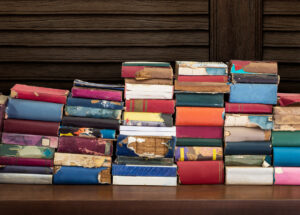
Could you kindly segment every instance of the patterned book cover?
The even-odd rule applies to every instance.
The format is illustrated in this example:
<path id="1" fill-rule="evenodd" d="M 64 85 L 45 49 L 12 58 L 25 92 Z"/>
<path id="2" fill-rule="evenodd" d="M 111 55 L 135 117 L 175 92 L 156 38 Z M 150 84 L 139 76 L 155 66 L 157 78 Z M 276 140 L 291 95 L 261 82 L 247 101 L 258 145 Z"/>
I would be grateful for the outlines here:
<path id="1" fill-rule="evenodd" d="M 278 98 L 278 104 L 281 106 L 298 105 L 300 104 L 300 94 L 292 93 L 279 93 L 277 94 Z"/>
<path id="2" fill-rule="evenodd" d="M 155 113 L 141 112 L 127 112 L 127 111 L 123 113 L 123 125 L 130 126 L 142 126 L 165 127 L 172 127 L 173 125 L 173 119 L 172 114 Z"/>
<path id="3" fill-rule="evenodd" d="M 271 130 L 263 130 L 259 128 L 255 128 L 237 127 L 224 127 L 224 138 L 225 142 L 234 142 L 253 141 L 270 141 L 271 137 Z"/>
<path id="4" fill-rule="evenodd" d="M 240 113 L 257 114 L 261 114 L 268 113 L 272 114 L 273 110 L 273 106 L 272 105 L 262 104 L 256 104 L 238 103 L 233 103 L 225 102 L 225 112 L 228 113 Z"/>
<path id="5" fill-rule="evenodd" d="M 187 146 L 189 147 L 183 146 L 176 146 L 175 151 L 175 160 L 178 161 L 200 161 L 219 160 L 223 160 L 223 151 L 222 147 L 197 147 Z"/>
<path id="6" fill-rule="evenodd" d="M 151 112 L 156 113 L 173 114 L 175 111 L 175 100 L 165 100 L 147 99 L 134 99 L 130 100 L 126 100 L 125 105 L 127 113 L 128 112 Z"/>
<path id="7" fill-rule="evenodd" d="M 123 110 L 124 103 L 122 102 L 111 101 L 105 100 L 90 99 L 82 98 L 78 98 L 68 97 L 67 100 L 67 105 L 70 106 L 78 106 L 96 108 L 108 109 L 119 110 Z"/>
<path id="8" fill-rule="evenodd" d="M 228 127 L 232 126 L 243 127 L 258 127 L 264 130 L 269 130 L 273 128 L 273 117 L 272 115 L 268 115 L 246 114 L 226 114 L 225 117 L 225 122 L 224 126 Z"/>
<path id="9" fill-rule="evenodd" d="M 278 71 L 278 66 L 277 62 L 257 61 L 249 61 L 235 60 L 231 60 L 230 63 L 230 67 L 231 67 L 230 71 L 233 75 L 234 73 L 241 74 L 264 74 L 277 75 Z"/>
<path id="10" fill-rule="evenodd" d="M 227 83 L 228 81 L 228 76 L 226 75 L 203 75 L 195 76 L 183 75 L 179 75 L 177 79 L 180 82 L 212 82 Z"/>
<path id="11" fill-rule="evenodd" d="M 298 167 L 275 167 L 274 170 L 274 184 L 277 185 L 300 185 L 300 168 Z"/>
<path id="12" fill-rule="evenodd" d="M 274 166 L 293 167 L 299 167 L 300 165 L 300 147 L 273 147 L 273 164 Z"/>
<path id="13" fill-rule="evenodd" d="M 177 138 L 176 141 L 176 146 L 199 146 L 216 147 L 222 147 L 223 145 L 223 140 L 221 139 L 217 139 L 199 138 Z"/>
<path id="14" fill-rule="evenodd" d="M 227 65 L 225 63 L 219 62 L 204 62 L 186 61 L 176 61 L 176 74 L 179 75 L 188 75 L 193 76 L 206 75 L 204 76 L 210 75 L 214 75 L 214 76 L 218 75 L 222 76 L 227 75 L 228 71 Z"/>
<path id="15" fill-rule="evenodd" d="M 270 141 L 258 141 L 256 142 L 249 141 L 245 142 L 226 142 L 225 145 L 224 154 L 227 155 L 272 155 L 272 142 Z"/>
<path id="16" fill-rule="evenodd" d="M 0 183 L 7 184 L 52 184 L 52 174 L 42 174 L 16 173 L 0 173 Z"/>
<path id="17" fill-rule="evenodd" d="M 25 166 L 7 165 L 1 165 L 0 168 L 0 173 L 20 173 L 37 174 L 51 174 L 53 173 L 53 169 L 52 167 L 48 167 L 32 166 Z"/>
<path id="18" fill-rule="evenodd" d="M 209 82 L 184 82 L 176 80 L 175 81 L 175 90 L 180 91 L 194 92 L 199 93 L 199 92 L 204 93 L 229 93 L 230 91 L 230 85 L 226 84 L 228 83 Z"/>
<path id="19" fill-rule="evenodd" d="M 145 66 L 127 66 L 123 64 L 122 67 L 122 75 L 120 75 L 124 78 L 134 78 L 137 80 L 157 79 L 173 79 L 173 70 L 171 66 L 165 67 Z"/>
<path id="20" fill-rule="evenodd" d="M 176 126 L 176 137 L 181 138 L 199 138 L 218 139 L 222 139 L 223 137 L 223 127 L 221 126 Z"/>
<path id="21" fill-rule="evenodd" d="M 4 144 L 0 144 L 0 156 L 11 157 L 30 158 L 52 159 L 53 159 L 55 150 L 54 148 L 50 148 L 41 146 L 24 146 L 18 145 Z"/>
<path id="22" fill-rule="evenodd" d="M 300 131 L 272 131 L 272 145 L 275 147 L 300 147 Z"/>
<path id="23" fill-rule="evenodd" d="M 111 119 L 119 119 L 121 118 L 122 110 L 105 109 L 101 108 L 96 108 L 77 106 L 67 106 L 69 105 L 65 106 L 65 115 L 67 116 L 86 117 L 96 118 Z"/>
<path id="24" fill-rule="evenodd" d="M 64 126 L 60 126 L 59 131 L 59 136 L 75 136 L 91 138 L 98 138 L 111 139 L 115 139 L 116 134 L 116 130 L 112 129 L 102 129 L 92 128 L 76 127 Z"/>
<path id="25" fill-rule="evenodd" d="M 232 83 L 236 84 L 237 83 L 249 83 L 266 84 L 279 84 L 279 76 L 275 75 L 263 74 L 242 74 L 235 73 L 231 74 Z"/>
<path id="26" fill-rule="evenodd" d="M 127 100 L 134 99 L 173 99 L 174 89 L 174 87 L 169 85 L 162 85 L 154 84 L 156 85 L 150 84 L 134 84 L 126 83 L 125 86 L 125 97 Z"/>
<path id="27" fill-rule="evenodd" d="M 224 94 L 218 94 L 192 93 L 176 93 L 176 106 L 180 106 L 197 107 L 224 107 Z"/>
<path id="28" fill-rule="evenodd" d="M 101 89 L 93 88 L 74 87 L 72 89 L 72 97 L 87 98 L 93 99 L 97 99 L 113 101 L 121 102 L 123 98 L 122 96 L 123 92 L 120 90 Z"/>
<path id="29" fill-rule="evenodd" d="M 14 157 L 0 156 L 0 165 L 12 165 L 29 166 L 36 166 L 49 167 L 53 167 L 53 160 L 51 159 L 46 159 L 30 158 Z"/>
<path id="30" fill-rule="evenodd" d="M 119 120 L 113 119 L 108 119 L 90 118 L 80 117 L 64 116 L 62 120 L 62 124 L 63 126 L 82 127 L 92 128 L 105 129 L 111 129 L 118 130 L 119 128 Z"/>
<path id="31" fill-rule="evenodd" d="M 270 167 L 272 164 L 272 156 L 270 155 L 226 155 L 225 158 L 225 166 L 251 166 L 266 167 Z"/>

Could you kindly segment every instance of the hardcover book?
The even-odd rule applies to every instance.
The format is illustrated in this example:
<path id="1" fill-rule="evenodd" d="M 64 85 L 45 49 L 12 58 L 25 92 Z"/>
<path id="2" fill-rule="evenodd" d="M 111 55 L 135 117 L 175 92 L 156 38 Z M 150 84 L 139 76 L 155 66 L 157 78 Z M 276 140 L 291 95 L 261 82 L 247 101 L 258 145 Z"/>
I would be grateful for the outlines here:
<path id="1" fill-rule="evenodd" d="M 121 118 L 122 110 L 104 109 L 100 108 L 96 108 L 77 106 L 65 106 L 65 115 L 67 116 L 86 117 L 96 118 L 111 119 L 119 119 Z"/>
<path id="2" fill-rule="evenodd" d="M 180 106 L 199 107 L 224 107 L 224 94 L 214 94 L 186 93 L 177 93 L 176 96 L 176 106 Z"/>
<path id="3" fill-rule="evenodd" d="M 47 159 L 29 158 L 14 157 L 0 156 L 0 165 L 12 165 L 29 166 L 37 166 L 48 167 L 52 167 L 53 165 L 53 160 Z"/>
<path id="4" fill-rule="evenodd" d="M 227 65 L 221 62 L 204 62 L 184 61 L 176 61 L 176 74 L 179 75 L 188 75 L 192 76 L 207 75 L 220 75 L 222 76 L 227 75 L 228 71 Z"/>
<path id="5" fill-rule="evenodd" d="M 132 78 L 125 78 L 125 84 L 135 84 L 152 85 L 173 85 L 173 79 L 147 79 L 139 80 L 141 79 L 137 80 Z"/>
<path id="6" fill-rule="evenodd" d="M 224 126 L 228 127 L 232 126 L 243 127 L 258 127 L 264 130 L 269 130 L 273 128 L 273 120 L 272 115 L 267 115 L 241 114 L 226 114 L 225 120 L 225 124 Z"/>
<path id="7" fill-rule="evenodd" d="M 156 113 L 173 114 L 175 111 L 175 101 L 173 100 L 166 100 L 146 99 L 133 99 L 131 100 L 126 100 L 125 105 L 127 113 L 128 112 L 151 112 Z"/>
<path id="8" fill-rule="evenodd" d="M 52 184 L 52 174 L 33 174 L 15 173 L 0 173 L 0 183 L 9 184 Z"/>
<path id="9" fill-rule="evenodd" d="M 297 124 L 291 125 L 293 124 L 287 125 L 288 124 L 282 125 L 280 125 L 274 124 L 273 130 L 276 131 L 300 131 L 300 125 L 295 125 Z"/>
<path id="10" fill-rule="evenodd" d="M 51 174 L 53 173 L 53 169 L 52 167 L 48 167 L 32 166 L 25 166 L 7 165 L 1 165 L 0 168 L 0 173 L 20 173 L 37 174 Z"/>
<path id="11" fill-rule="evenodd" d="M 74 86 L 72 89 L 72 97 L 87 98 L 93 99 L 97 99 L 113 101 L 121 102 L 123 97 L 122 96 L 123 92 L 120 90 L 103 89 L 91 88 L 78 87 Z"/>
<path id="12" fill-rule="evenodd" d="M 111 139 L 115 139 L 116 134 L 116 130 L 110 129 L 101 129 L 93 128 L 75 127 L 65 126 L 61 126 L 59 129 L 59 136 L 75 136 L 91 138 L 98 138 Z"/>
<path id="13" fill-rule="evenodd" d="M 11 157 L 30 158 L 52 159 L 53 159 L 55 149 L 46 147 L 38 146 L 26 146 L 16 145 L 4 144 L 0 144 L 0 156 Z"/>
<path id="14" fill-rule="evenodd" d="M 273 146 L 282 147 L 300 147 L 300 131 L 272 131 L 272 142 Z"/>
<path id="15" fill-rule="evenodd" d="M 219 139 L 223 138 L 223 127 L 219 126 L 176 126 L 176 137 L 181 138 L 202 138 L 215 139 Z"/>
<path id="16" fill-rule="evenodd" d="M 300 115 L 276 115 L 275 113 L 274 118 L 274 123 L 278 125 L 300 125 Z"/>
<path id="17" fill-rule="evenodd" d="M 176 146 L 199 146 L 216 147 L 222 147 L 223 143 L 222 139 L 217 139 L 199 138 L 177 138 L 176 141 Z"/>
<path id="18" fill-rule="evenodd" d="M 90 118 L 78 117 L 64 116 L 62 120 L 62 124 L 63 126 L 82 127 L 92 128 L 105 129 L 111 129 L 118 130 L 119 128 L 119 120 L 113 119 L 106 119 Z"/>
<path id="19" fill-rule="evenodd" d="M 3 130 L 3 125 L 5 116 L 5 112 L 8 98 L 6 97 L 8 96 L 0 95 L 0 136 L 1 138 L 1 133 Z"/>
<path id="20" fill-rule="evenodd" d="M 177 177 L 157 177 L 137 176 L 113 176 L 113 185 L 133 185 L 135 186 L 139 185 L 146 186 L 144 185 L 151 186 L 177 186 Z"/>
<path id="21" fill-rule="evenodd" d="M 75 79 L 73 83 L 73 86 L 79 87 L 92 88 L 108 89 L 119 90 L 123 91 L 124 89 L 124 85 L 116 84 L 104 84 L 88 82 L 77 79 Z"/>
<path id="22" fill-rule="evenodd" d="M 148 159 L 147 157 L 140 157 L 122 156 L 117 156 L 117 158 L 115 161 L 116 164 L 125 165 L 161 165 L 172 166 L 174 163 L 174 158 L 160 158 L 162 157 Z"/>
<path id="23" fill-rule="evenodd" d="M 279 93 L 277 94 L 278 98 L 278 104 L 281 106 L 298 105 L 300 104 L 300 94 L 292 93 Z"/>
<path id="24" fill-rule="evenodd" d="M 231 74 L 237 73 L 238 74 L 264 74 L 277 75 L 278 71 L 278 67 L 277 62 L 259 61 L 248 61 L 236 60 L 232 60 L 230 61 L 231 71 L 230 69 Z"/>
<path id="25" fill-rule="evenodd" d="M 120 134 L 132 136 L 176 136 L 176 127 L 155 127 L 137 126 L 120 126 Z"/>
<path id="26" fill-rule="evenodd" d="M 251 166 L 266 167 L 270 167 L 272 163 L 272 157 L 269 155 L 226 155 L 225 158 L 225 166 Z"/>
<path id="27" fill-rule="evenodd" d="M 203 75 L 195 76 L 183 75 L 179 75 L 177 79 L 180 82 L 212 82 L 227 83 L 228 81 L 228 76 L 226 75 Z"/>
<path id="28" fill-rule="evenodd" d="M 277 185 L 300 185 L 300 168 L 298 167 L 275 167 L 274 170 L 274 184 Z"/>
<path id="29" fill-rule="evenodd" d="M 297 167 L 300 166 L 300 147 L 273 147 L 273 165 L 276 166 Z"/>
<path id="30" fill-rule="evenodd" d="M 256 104 L 238 103 L 233 103 L 225 102 L 225 112 L 228 113 L 240 113 L 257 114 L 261 114 L 268 113 L 272 114 L 273 110 L 273 106 L 272 105 L 262 104 Z"/>
<path id="31" fill-rule="evenodd" d="M 139 84 L 134 84 L 126 83 L 125 86 L 125 97 L 127 100 L 134 99 L 173 99 L 174 87 L 169 85 L 159 85 Z"/>
<path id="32" fill-rule="evenodd" d="M 88 99 L 82 98 L 78 98 L 68 97 L 67 100 L 67 105 L 70 106 L 78 106 L 94 108 L 110 109 L 117 110 L 123 110 L 124 103 L 122 102 L 110 101 L 106 100 Z"/>
<path id="33" fill-rule="evenodd" d="M 289 115 L 287 116 L 293 115 L 298 116 L 296 115 L 300 116 L 300 107 L 294 106 L 296 107 L 291 106 L 293 107 L 285 107 L 275 106 L 274 108 L 273 106 L 273 111 L 275 116 L 279 116 L 281 115 L 285 116 Z"/>
<path id="34" fill-rule="evenodd" d="M 275 75 L 263 74 L 243 74 L 233 73 L 232 75 L 231 73 L 232 83 L 236 84 L 237 83 L 249 83 L 266 84 L 279 84 L 279 76 Z"/>
<path id="35" fill-rule="evenodd" d="M 139 62 L 127 61 L 129 62 L 125 62 L 121 65 L 124 66 L 143 66 L 158 67 L 168 67 L 166 68 L 170 67 L 170 63 L 166 62 L 151 62 L 137 61 Z"/>
<path id="36" fill-rule="evenodd" d="M 175 80 L 175 90 L 180 91 L 194 92 L 211 93 L 229 93 L 230 91 L 230 85 L 226 84 L 228 83 L 209 82 L 181 82 L 177 80 Z"/>
<path id="37" fill-rule="evenodd" d="M 225 142 L 234 142 L 253 141 L 270 141 L 271 137 L 271 130 L 263 130 L 259 128 L 255 128 L 237 127 L 224 127 L 224 138 Z"/>
<path id="38" fill-rule="evenodd" d="M 272 155 L 272 142 L 268 141 L 258 141 L 256 142 L 249 141 L 245 142 L 226 142 L 225 145 L 224 154 L 227 155 Z"/>
<path id="39" fill-rule="evenodd" d="M 137 80 L 156 79 L 172 79 L 173 77 L 173 70 L 171 66 L 169 65 L 168 67 L 146 66 L 132 66 L 123 64 L 122 67 L 122 77 L 125 78 L 134 78 Z"/>
<path id="40" fill-rule="evenodd" d="M 175 161 L 199 161 L 218 160 L 223 160 L 223 151 L 222 147 L 204 147 L 180 146 L 176 146 L 175 151 Z"/>
<path id="41" fill-rule="evenodd" d="M 172 114 L 155 113 L 141 112 L 124 112 L 123 115 L 123 125 L 130 126 L 142 126 L 163 127 L 161 126 L 168 127 L 172 127 L 173 125 L 173 121 Z"/>

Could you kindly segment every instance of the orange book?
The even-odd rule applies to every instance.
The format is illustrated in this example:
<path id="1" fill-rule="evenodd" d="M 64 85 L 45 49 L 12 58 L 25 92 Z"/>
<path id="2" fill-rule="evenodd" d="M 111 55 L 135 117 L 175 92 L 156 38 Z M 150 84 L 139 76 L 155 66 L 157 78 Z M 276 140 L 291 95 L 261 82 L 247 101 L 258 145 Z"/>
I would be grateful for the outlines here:
<path id="1" fill-rule="evenodd" d="M 176 125 L 178 126 L 182 125 L 199 126 L 223 126 L 224 121 L 223 117 L 225 112 L 225 108 L 205 107 L 176 107 Z"/>

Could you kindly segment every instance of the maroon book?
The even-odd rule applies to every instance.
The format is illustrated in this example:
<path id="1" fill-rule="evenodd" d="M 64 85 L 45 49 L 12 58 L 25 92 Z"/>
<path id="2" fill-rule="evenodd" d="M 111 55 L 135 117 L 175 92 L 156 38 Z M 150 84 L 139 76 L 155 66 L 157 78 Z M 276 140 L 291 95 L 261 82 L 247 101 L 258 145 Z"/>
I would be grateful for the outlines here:
<path id="1" fill-rule="evenodd" d="M 233 103 L 225 102 L 225 112 L 228 113 L 246 113 L 250 114 L 255 113 L 272 113 L 273 106 L 272 105 L 264 104 L 255 104 L 237 103 Z"/>
<path id="2" fill-rule="evenodd" d="M 298 105 L 300 104 L 300 94 L 292 93 L 279 93 L 277 94 L 278 98 L 278 104 L 281 106 Z"/>
<path id="3" fill-rule="evenodd" d="M 61 136 L 63 137 L 59 137 L 59 141 L 58 152 L 70 153 L 81 154 L 86 154 L 104 156 L 112 156 L 113 150 L 113 141 L 111 140 L 99 138 L 89 138 L 73 136 L 67 137 L 69 136 Z"/>
<path id="4" fill-rule="evenodd" d="M 133 112 L 151 112 L 158 113 L 173 114 L 175 111 L 175 100 L 169 100 L 149 99 L 132 99 L 130 100 L 126 100 L 125 104 L 126 108 L 126 111 Z"/>
<path id="5" fill-rule="evenodd" d="M 223 138 L 223 127 L 205 126 L 176 126 L 176 137 L 179 138 L 201 138 L 218 139 Z"/>
<path id="6" fill-rule="evenodd" d="M 44 159 L 28 158 L 12 157 L 0 156 L 0 165 L 10 165 L 27 166 L 39 166 L 52 167 L 53 165 L 53 160 L 49 159 Z"/>

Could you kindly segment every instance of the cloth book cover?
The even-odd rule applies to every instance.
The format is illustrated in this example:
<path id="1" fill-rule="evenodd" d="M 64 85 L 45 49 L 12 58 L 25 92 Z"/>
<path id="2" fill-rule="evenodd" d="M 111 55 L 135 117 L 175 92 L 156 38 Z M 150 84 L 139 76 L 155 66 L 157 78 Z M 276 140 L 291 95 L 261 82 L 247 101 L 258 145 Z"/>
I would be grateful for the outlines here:
<path id="1" fill-rule="evenodd" d="M 273 146 L 278 147 L 300 147 L 300 131 L 272 131 L 272 142 Z"/>
<path id="2" fill-rule="evenodd" d="M 152 85 L 173 85 L 173 79 L 147 79 L 139 80 L 141 79 L 137 80 L 132 78 L 125 78 L 125 84 L 135 84 Z"/>
<path id="3" fill-rule="evenodd" d="M 272 105 L 262 104 L 256 104 L 238 103 L 233 103 L 225 102 L 225 112 L 228 113 L 240 113 L 257 114 L 261 114 L 268 113 L 272 114 L 273 110 L 273 106 Z"/>
<path id="4" fill-rule="evenodd" d="M 119 120 L 113 119 L 108 119 L 90 118 L 80 117 L 64 116 L 62 120 L 62 124 L 63 126 L 82 127 L 92 128 L 105 129 L 111 129 L 118 130 L 119 128 Z"/>
<path id="5" fill-rule="evenodd" d="M 63 104 L 53 103 L 44 102 L 19 99 L 9 99 L 8 104 L 6 110 L 6 118 L 31 120 L 49 121 L 54 122 L 60 122 L 62 118 L 63 112 Z"/>
<path id="6" fill-rule="evenodd" d="M 86 154 L 104 156 L 111 156 L 113 152 L 113 141 L 109 139 L 93 138 L 75 137 L 69 136 L 71 137 L 66 137 L 62 136 L 64 137 L 59 137 L 59 145 L 57 151 L 60 152 L 69 153 Z"/>
<path id="7" fill-rule="evenodd" d="M 134 84 L 126 83 L 125 86 L 125 97 L 127 100 L 134 99 L 173 99 L 174 89 L 174 87 L 169 85 L 164 85 L 138 84 Z"/>
<path id="8" fill-rule="evenodd" d="M 271 130 L 263 130 L 259 128 L 255 128 L 237 127 L 224 127 L 224 138 L 225 142 L 234 142 L 253 141 L 270 141 L 271 137 Z"/>
<path id="9" fill-rule="evenodd" d="M 28 134 L 37 135 L 54 136 L 58 136 L 58 134 L 60 123 L 58 122 L 49 122 L 39 121 L 27 120 L 9 119 L 5 119 L 4 122 L 3 131 L 9 133 L 15 133 Z"/>
<path id="10" fill-rule="evenodd" d="M 223 151 L 222 147 L 212 147 L 186 146 L 176 146 L 175 151 L 175 161 L 198 161 L 217 160 L 223 160 Z"/>
<path id="11" fill-rule="evenodd" d="M 41 146 L 24 146 L 18 145 L 4 144 L 0 144 L 0 156 L 12 157 L 29 158 L 34 158 L 49 159 L 53 159 L 54 155 L 55 149 Z"/>
<path id="12" fill-rule="evenodd" d="M 261 167 L 227 167 L 225 168 L 226 174 L 226 178 L 225 183 L 228 185 L 273 185 L 273 168 L 271 167 L 267 168 Z"/>
<path id="13" fill-rule="evenodd" d="M 65 115 L 67 116 L 86 117 L 96 118 L 111 119 L 119 119 L 121 118 L 122 110 L 105 109 L 101 108 L 96 108 L 77 106 L 67 106 L 69 105 L 65 106 Z"/>
<path id="14" fill-rule="evenodd" d="M 132 99 L 130 100 L 126 100 L 125 105 L 126 111 L 129 112 L 151 112 L 156 113 L 173 114 L 175 111 L 175 101 L 173 100 L 166 100 L 146 99 Z"/>
<path id="15" fill-rule="evenodd" d="M 8 133 L 4 132 L 3 134 L 2 132 L 2 143 L 7 144 L 23 145 L 32 146 L 43 146 L 53 148 L 57 148 L 58 144 L 58 137 L 54 136 L 48 136 L 36 135 L 24 134 L 12 133 Z"/>
<path id="16" fill-rule="evenodd" d="M 48 167 L 32 166 L 25 166 L 7 165 L 1 165 L 0 168 L 0 173 L 20 173 L 37 174 L 51 174 L 53 173 L 53 169 L 52 167 Z"/>
<path id="17" fill-rule="evenodd" d="M 60 126 L 59 131 L 59 136 L 75 136 L 91 138 L 98 138 L 111 139 L 115 139 L 116 134 L 116 130 L 112 129 L 104 129 L 90 128 L 65 126 Z"/>
<path id="18" fill-rule="evenodd" d="M 277 75 L 278 71 L 278 66 L 277 62 L 257 61 L 249 61 L 235 60 L 231 60 L 230 63 L 231 68 L 230 70 L 231 74 L 262 74 Z"/>
<path id="19" fill-rule="evenodd" d="M 51 159 L 47 159 L 31 158 L 13 157 L 4 156 L 0 156 L 0 165 L 11 165 L 28 166 L 37 166 L 48 167 L 52 167 L 53 165 L 53 160 Z"/>
<path id="20" fill-rule="evenodd" d="M 232 83 L 236 84 L 237 83 L 249 83 L 266 84 L 279 84 L 279 76 L 275 75 L 263 74 L 244 74 L 235 73 L 231 74 Z"/>
<path id="21" fill-rule="evenodd" d="M 181 82 L 212 82 L 227 83 L 228 81 L 228 76 L 226 75 L 201 75 L 195 76 L 183 75 L 179 75 L 177 78 L 178 81 Z"/>
<path id="22" fill-rule="evenodd" d="M 173 119 L 172 114 L 155 113 L 141 112 L 124 112 L 123 115 L 123 125 L 128 126 L 142 126 L 161 127 L 172 127 L 173 125 Z"/>
<path id="23" fill-rule="evenodd" d="M 132 136 L 176 136 L 176 127 L 156 127 L 138 126 L 120 126 L 120 134 Z"/>
<path id="24" fill-rule="evenodd" d="M 62 153 L 56 152 L 54 156 L 54 165 L 57 166 L 79 166 L 89 168 L 107 167 L 111 167 L 112 159 L 111 157 L 107 156 L 100 156 L 92 155 L 80 154 Z"/>
<path id="25" fill-rule="evenodd" d="M 230 88 L 230 93 L 229 102 L 232 103 L 253 103 L 270 104 L 274 104 L 274 106 L 277 102 L 277 89 L 278 85 L 276 84 L 232 84 Z"/>
<path id="26" fill-rule="evenodd" d="M 53 183 L 54 184 L 111 184 L 111 168 L 107 167 L 91 168 L 80 167 L 68 166 L 57 166 L 54 168 Z"/>
<path id="27" fill-rule="evenodd" d="M 117 110 L 123 110 L 124 103 L 122 102 L 111 101 L 105 100 L 90 99 L 82 98 L 78 98 L 68 97 L 67 100 L 67 105 L 70 106 L 78 106 L 94 108 L 110 109 Z"/>
<path id="28" fill-rule="evenodd" d="M 152 158 L 150 159 L 146 157 L 141 157 L 123 156 L 117 156 L 117 158 L 114 162 L 117 164 L 124 165 L 163 165 L 172 166 L 174 163 L 174 158 L 160 158 L 162 157 Z"/>
<path id="29" fill-rule="evenodd" d="M 271 155 L 272 153 L 272 142 L 270 141 L 262 142 L 264 141 L 251 142 L 253 141 L 249 141 L 247 142 L 226 142 L 225 145 L 224 154 L 227 155 Z"/>
<path id="30" fill-rule="evenodd" d="M 281 106 L 298 105 L 300 104 L 300 94 L 292 93 L 279 93 L 277 94 L 278 98 L 278 104 Z"/>
<path id="31" fill-rule="evenodd" d="M 117 141 L 116 155 L 119 156 L 145 157 L 150 159 L 153 158 L 172 158 L 174 157 L 174 153 L 176 141 L 176 137 L 153 137 L 133 136 L 119 135 Z"/>
<path id="32" fill-rule="evenodd" d="M 137 185 L 146 186 L 177 186 L 177 177 L 158 177 L 138 176 L 113 176 L 113 185 L 120 185 L 139 186 Z"/>
<path id="33" fill-rule="evenodd" d="M 194 92 L 209 93 L 229 93 L 230 91 L 230 85 L 226 83 L 210 82 L 183 82 L 176 80 L 175 81 L 175 90 L 180 91 Z"/>
<path id="34" fill-rule="evenodd" d="M 300 166 L 300 147 L 273 147 L 273 165 L 275 166 L 292 167 L 296 167 Z"/>
<path id="35" fill-rule="evenodd" d="M 204 94 L 196 93 L 176 93 L 176 106 L 180 106 L 199 107 L 224 107 L 224 94 Z"/>
<path id="36" fill-rule="evenodd" d="M 52 184 L 52 174 L 40 174 L 14 173 L 0 173 L 0 183 L 7 184 Z"/>
<path id="37" fill-rule="evenodd" d="M 270 167 L 272 163 L 272 156 L 270 155 L 226 155 L 225 158 L 225 166 L 249 166 L 266 167 Z"/>
<path id="38" fill-rule="evenodd" d="M 211 75 L 220 75 L 222 76 L 227 75 L 228 71 L 227 65 L 225 63 L 219 62 L 204 62 L 186 61 L 176 61 L 176 74 L 179 75 L 188 75 L 193 76 L 206 75 L 204 76 Z"/>
<path id="39" fill-rule="evenodd" d="M 176 146 L 198 146 L 215 147 L 222 147 L 223 143 L 223 140 L 221 139 L 217 139 L 199 138 L 177 138 L 176 141 Z"/>
<path id="40" fill-rule="evenodd" d="M 179 138 L 202 138 L 215 139 L 219 139 L 223 138 L 223 127 L 221 126 L 176 126 L 176 137 Z"/>
<path id="41" fill-rule="evenodd" d="M 20 84 L 15 84 L 11 89 L 10 97 L 12 98 L 29 100 L 33 100 L 46 102 L 57 103 L 66 104 L 66 100 L 69 93 L 69 90 L 65 90 L 49 88 L 33 86 L 24 85 Z"/>
<path id="42" fill-rule="evenodd" d="M 272 115 L 268 115 L 246 114 L 226 114 L 224 127 L 225 126 L 229 126 L 246 127 L 258 127 L 264 130 L 269 130 L 273 128 L 273 117 Z"/>
<path id="43" fill-rule="evenodd" d="M 200 107 L 176 107 L 176 125 L 181 126 L 189 125 L 192 126 L 223 126 L 224 120 L 225 109 L 223 108 Z"/>
<path id="44" fill-rule="evenodd" d="M 96 83 L 88 82 L 77 79 L 75 79 L 73 83 L 73 86 L 79 87 L 92 88 L 108 89 L 119 90 L 123 91 L 124 89 L 124 85 L 116 84 L 106 84 Z"/>
<path id="45" fill-rule="evenodd" d="M 179 183 L 182 184 L 223 184 L 224 182 L 224 166 L 223 161 L 179 161 L 178 163 L 177 161 L 178 171 Z"/>
<path id="46" fill-rule="evenodd" d="M 274 170 L 274 184 L 277 185 L 300 185 L 300 168 L 298 167 L 275 167 Z"/>
<path id="47" fill-rule="evenodd" d="M 105 100 L 121 102 L 123 98 L 122 96 L 123 92 L 124 91 L 119 90 L 103 89 L 92 88 L 76 87 L 76 86 L 72 88 L 72 97 L 86 98 L 95 99 Z"/>

